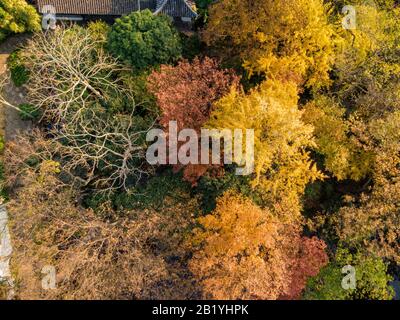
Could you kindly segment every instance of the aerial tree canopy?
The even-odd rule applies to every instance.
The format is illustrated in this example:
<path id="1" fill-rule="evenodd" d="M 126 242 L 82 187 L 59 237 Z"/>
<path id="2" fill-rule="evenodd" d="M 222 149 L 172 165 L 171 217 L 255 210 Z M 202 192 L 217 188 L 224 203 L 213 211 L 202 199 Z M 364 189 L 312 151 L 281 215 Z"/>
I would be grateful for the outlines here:
<path id="1" fill-rule="evenodd" d="M 389 10 L 379 10 L 376 5 L 369 5 L 370 1 L 363 4 L 354 6 L 357 13 L 357 28 L 353 30 L 344 30 L 342 35 L 344 39 L 336 57 L 333 71 L 334 77 L 333 88 L 336 96 L 344 107 L 366 120 L 383 116 L 385 113 L 399 110 L 400 102 L 400 59 L 397 52 L 400 35 L 400 9 L 396 8 Z"/>
<path id="2" fill-rule="evenodd" d="M 194 275 L 200 279 L 203 286 L 206 298 L 223 299 L 276 299 L 280 297 L 295 298 L 301 293 L 305 286 L 307 277 L 318 274 L 320 268 L 326 264 L 328 260 L 325 250 L 325 245 L 322 241 L 315 238 L 311 239 L 300 237 L 295 226 L 282 224 L 272 211 L 258 207 L 251 200 L 233 192 L 227 192 L 218 201 L 216 209 L 210 214 L 198 219 L 200 226 L 195 231 L 195 235 L 193 239 L 194 246 L 198 248 L 190 262 L 190 268 Z"/>
<path id="3" fill-rule="evenodd" d="M 138 108 L 135 99 L 135 91 L 126 83 L 122 73 L 126 67 L 103 49 L 104 40 L 94 33 L 92 29 L 75 26 L 71 28 L 60 27 L 49 33 L 37 33 L 28 43 L 24 52 L 24 62 L 30 73 L 29 81 L 27 85 L 27 101 L 43 114 L 41 121 L 47 124 L 48 130 L 52 132 L 52 142 L 60 157 L 66 160 L 63 164 L 63 169 L 71 174 L 79 185 L 87 185 L 92 182 L 97 185 L 96 189 L 101 189 L 100 185 L 109 190 L 125 186 L 126 189 L 143 176 L 149 167 L 145 161 L 146 133 L 154 124 L 154 115 Z"/>
<path id="4" fill-rule="evenodd" d="M 171 20 L 168 16 L 160 15 L 155 15 L 148 9 L 143 11 L 133 12 L 129 15 L 117 19 L 108 36 L 108 48 L 115 56 L 128 63 L 137 69 L 142 69 L 149 66 L 172 62 L 176 61 L 181 55 L 182 49 L 179 35 L 171 24 Z"/>
<path id="5" fill-rule="evenodd" d="M 349 244 L 353 247 L 361 247 L 368 252 L 376 256 L 392 260 L 399 264 L 400 260 L 400 238 L 399 217 L 400 195 L 399 167 L 400 159 L 400 113 L 396 112 L 383 119 L 372 121 L 368 128 L 369 133 L 373 140 L 376 144 L 374 148 L 375 156 L 372 179 L 373 184 L 369 191 L 364 193 L 359 199 L 351 199 L 348 205 L 341 208 L 339 212 L 338 229 L 338 234 L 341 240 Z"/>
<path id="6" fill-rule="evenodd" d="M 235 74 L 233 70 L 225 70 L 220 67 L 217 61 L 207 57 L 202 60 L 196 58 L 191 62 L 185 61 L 181 61 L 175 66 L 162 65 L 159 71 L 155 71 L 148 77 L 148 86 L 150 91 L 156 96 L 158 105 L 161 110 L 160 124 L 168 131 L 170 121 L 177 121 L 178 130 L 189 129 L 194 129 L 199 134 L 202 127 L 209 120 L 211 112 L 214 108 L 214 102 L 221 98 L 230 91 L 231 86 L 238 87 L 240 78 Z M 205 165 L 194 165 L 190 164 L 184 167 L 184 178 L 194 184 L 197 182 L 198 178 L 206 172 L 209 166 Z M 174 168 L 179 169 L 183 166 L 179 165 Z"/>
<path id="7" fill-rule="evenodd" d="M 391 300 L 394 296 L 394 290 L 389 285 L 389 281 L 393 280 L 387 273 L 387 266 L 381 259 L 370 256 L 364 255 L 358 252 L 351 254 L 348 249 L 339 248 L 336 253 L 333 261 L 328 265 L 321 269 L 320 273 L 316 276 L 309 279 L 304 293 L 303 298 L 309 300 Z M 355 288 L 344 288 L 342 285 L 342 279 L 346 276 L 346 272 L 342 274 L 342 268 L 346 266 L 350 266 L 354 267 L 354 280 Z"/>
<path id="8" fill-rule="evenodd" d="M 201 32 L 179 32 L 167 15 L 155 15 L 148 10 L 135 12 L 116 20 L 113 26 L 98 22 L 82 26 L 60 26 L 49 32 L 37 32 L 6 61 L 14 84 L 24 85 L 27 103 L 15 107 L 8 100 L 8 72 L 0 80 L 0 102 L 23 114 L 23 119 L 34 119 L 34 129 L 5 144 L 3 166 L 0 160 L 0 196 L 9 203 L 16 283 L 14 290 L 20 298 L 179 299 L 393 299 L 391 281 L 399 277 L 400 251 L 400 10 L 399 0 L 196 0 L 200 16 L 193 29 L 204 27 Z M 9 34 L 39 30 L 39 19 L 35 11 L 22 0 L 0 0 L 0 40 Z M 172 167 L 150 161 L 147 135 L 152 128 L 166 132 L 166 141 L 175 122 L 179 131 L 185 128 L 177 147 L 186 151 L 186 163 L 181 152 Z M 207 128 L 214 146 L 225 149 L 216 155 L 212 164 L 193 164 L 192 152 L 200 159 L 211 154 L 208 150 L 200 155 L 190 147 L 204 145 L 197 135 Z M 56 266 L 59 278 L 56 291 L 40 289 L 40 268 L 44 263 Z M 166 146 L 164 160 L 175 158 L 175 152 Z M 345 288 L 343 282 L 354 278 L 356 288 Z M 352 278 L 342 272 L 343 266 L 356 272 Z M 236 131 L 245 135 L 229 135 Z"/>
<path id="9" fill-rule="evenodd" d="M 26 0 L 0 0 L 0 42 L 5 39 L 8 34 L 15 33 L 20 33 L 36 31 L 40 30 L 40 18 L 38 14 L 33 6 L 27 4 Z"/>
<path id="10" fill-rule="evenodd" d="M 330 82 L 329 75 L 334 59 L 335 33 L 334 28 L 328 22 L 328 8 L 322 0 L 234 0 L 223 0 L 217 2 L 210 7 L 210 17 L 204 35 L 204 40 L 210 45 L 218 47 L 219 52 L 225 53 L 225 57 L 234 56 L 239 56 L 245 68 L 249 74 L 261 74 L 273 79 L 291 79 L 311 87 L 320 87 Z"/>
<path id="11" fill-rule="evenodd" d="M 304 190 L 307 183 L 323 177 L 316 167 L 306 149 L 314 146 L 315 142 L 313 138 L 313 127 L 302 121 L 302 112 L 298 108 L 298 95 L 297 86 L 292 82 L 283 82 L 276 80 L 267 80 L 257 88 L 246 94 L 233 87 L 230 93 L 216 103 L 210 119 L 207 123 L 207 128 L 228 129 L 254 129 L 255 149 L 254 153 L 255 167 L 253 186 L 266 193 L 277 194 L 285 194 L 285 197 L 296 199 Z M 244 156 L 233 160 L 237 165 L 248 159 Z"/>
<path id="12" fill-rule="evenodd" d="M 366 145 L 365 148 L 357 135 L 360 125 L 360 121 L 353 117 L 349 119 L 346 115 L 346 109 L 343 107 L 333 98 L 320 95 L 308 103 L 304 106 L 304 112 L 302 118 L 304 122 L 313 126 L 316 144 L 313 148 L 324 157 L 324 168 L 339 180 L 352 179 L 358 181 L 366 177 L 371 174 L 374 157 L 374 153 Z"/>

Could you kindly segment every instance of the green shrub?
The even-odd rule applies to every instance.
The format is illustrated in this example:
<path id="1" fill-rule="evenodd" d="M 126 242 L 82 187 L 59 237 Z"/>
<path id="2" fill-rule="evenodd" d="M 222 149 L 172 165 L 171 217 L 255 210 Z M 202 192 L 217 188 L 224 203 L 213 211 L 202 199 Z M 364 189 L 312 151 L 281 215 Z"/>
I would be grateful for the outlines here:
<path id="1" fill-rule="evenodd" d="M 20 109 L 19 115 L 22 120 L 36 120 L 40 118 L 41 114 L 40 110 L 36 107 L 30 104 L 21 104 L 17 107 Z"/>
<path id="2" fill-rule="evenodd" d="M 178 60 L 181 56 L 182 50 L 179 35 L 171 23 L 171 19 L 166 16 L 156 16 L 149 10 L 143 10 L 145 11 L 135 12 L 121 18 L 117 19 L 108 36 L 108 48 L 112 54 L 131 65 L 137 69 L 144 69 L 148 67 L 171 62 Z"/>
<path id="3" fill-rule="evenodd" d="M 199 16 L 195 22 L 195 25 L 196 29 L 204 27 L 205 24 L 207 23 L 209 14 L 208 11 L 209 6 L 212 4 L 213 0 L 195 0 L 196 5 Z"/>
<path id="4" fill-rule="evenodd" d="M 189 184 L 183 181 L 181 174 L 175 174 L 170 170 L 169 170 L 151 178 L 142 185 L 127 191 L 123 191 L 117 192 L 111 195 L 96 194 L 92 194 L 85 199 L 84 202 L 85 206 L 97 211 L 104 203 L 109 202 L 112 204 L 115 209 L 119 210 L 128 209 L 126 210 L 138 209 L 142 210 L 151 208 L 156 210 L 161 209 L 166 198 L 174 199 L 178 202 L 190 199 L 191 188 Z"/>
<path id="5" fill-rule="evenodd" d="M 193 60 L 195 57 L 200 55 L 202 51 L 204 44 L 202 43 L 200 38 L 197 34 L 192 36 L 189 36 L 183 33 L 180 34 L 182 46 L 182 54 L 183 58 L 190 60 Z"/>
<path id="6" fill-rule="evenodd" d="M 202 11 L 200 10 L 207 10 L 210 4 L 212 4 L 213 0 L 195 0 L 196 5 L 198 9 L 198 10 Z"/>
<path id="7" fill-rule="evenodd" d="M 262 200 L 255 190 L 252 189 L 250 185 L 251 179 L 249 176 L 239 176 L 235 174 L 235 166 L 226 166 L 224 177 L 214 177 L 206 175 L 201 178 L 195 191 L 201 196 L 201 205 L 204 213 L 209 213 L 215 209 L 217 199 L 223 195 L 227 190 L 234 190 L 250 198 L 258 205 L 262 205 Z"/>
<path id="8" fill-rule="evenodd" d="M 175 174 L 168 170 L 168 171 L 160 175 L 152 177 L 144 186 L 139 187 L 131 192 L 130 194 L 126 193 L 120 193 L 115 198 L 114 203 L 117 208 L 134 209 L 142 209 L 151 208 L 156 210 L 161 208 L 164 202 L 167 197 L 175 199 L 178 202 L 182 201 L 190 192 L 190 188 L 189 184 L 183 181 L 181 174 Z"/>
<path id="9" fill-rule="evenodd" d="M 9 57 L 7 63 L 9 69 L 11 74 L 11 78 L 16 87 L 20 87 L 28 82 L 29 78 L 29 73 L 28 69 L 24 66 L 20 53 L 20 50 L 15 50 Z"/>
<path id="10" fill-rule="evenodd" d="M 393 288 L 389 286 L 389 282 L 393 280 L 387 271 L 387 266 L 382 259 L 364 255 L 359 252 L 352 254 L 347 249 L 339 248 L 336 253 L 334 261 L 322 269 L 318 275 L 309 279 L 303 297 L 306 300 L 391 300 L 394 296 L 394 292 Z M 347 274 L 342 272 L 342 268 L 348 265 L 355 267 L 355 289 L 350 289 L 346 290 L 342 288 L 342 280 Z"/>
<path id="11" fill-rule="evenodd" d="M 5 32 L 0 30 L 0 44 L 6 39 L 7 35 Z"/>
<path id="12" fill-rule="evenodd" d="M 106 44 L 107 40 L 107 36 L 111 29 L 111 27 L 106 23 L 102 21 L 96 21 L 94 22 L 90 22 L 87 27 L 93 39 L 100 42 L 102 45 Z"/>
<path id="13" fill-rule="evenodd" d="M 0 152 L 1 154 L 4 150 L 5 143 L 4 138 L 3 136 L 0 136 Z"/>
<path id="14" fill-rule="evenodd" d="M 156 101 L 156 97 L 148 90 L 147 85 L 147 81 L 149 74 L 148 70 L 140 73 L 134 74 L 130 72 L 123 74 L 123 79 L 125 86 L 129 88 L 133 95 L 136 105 L 137 114 L 142 117 L 146 116 L 150 116 L 154 118 L 157 118 L 160 112 Z"/>

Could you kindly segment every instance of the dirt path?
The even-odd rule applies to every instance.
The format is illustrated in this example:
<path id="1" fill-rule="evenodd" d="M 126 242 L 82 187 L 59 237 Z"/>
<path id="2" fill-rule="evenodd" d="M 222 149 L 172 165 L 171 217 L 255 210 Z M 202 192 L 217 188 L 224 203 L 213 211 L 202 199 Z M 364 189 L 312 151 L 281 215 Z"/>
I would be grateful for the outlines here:
<path id="1" fill-rule="evenodd" d="M 0 206 L 0 281 L 3 285 L 6 280 L 7 295 L 7 299 L 13 299 L 13 280 L 10 271 L 9 263 L 12 252 L 11 240 L 9 230 L 7 225 L 8 221 L 7 212 L 5 207 L 2 203 Z M 12 108 L 0 105 L 0 135 L 4 136 L 6 141 L 14 138 L 18 131 L 28 130 L 32 125 L 30 122 L 21 120 L 18 114 L 18 111 Z M 0 45 L 0 77 L 5 77 L 7 74 L 7 59 L 12 52 L 26 41 L 27 37 L 28 36 L 22 35 L 11 37 L 1 44 Z M 15 106 L 25 102 L 24 88 L 17 88 L 10 82 L 4 89 L 4 94 L 7 101 Z"/>
<path id="2" fill-rule="evenodd" d="M 12 139 L 17 133 L 17 132 L 30 129 L 32 125 L 30 121 L 22 121 L 19 116 L 17 111 L 11 107 L 0 106 L 0 134 L 5 137 L 6 141 Z M 8 56 L 17 48 L 23 45 L 28 38 L 26 35 L 16 35 L 7 39 L 4 43 L 0 44 L 0 77 L 5 77 L 7 70 L 7 65 L 6 65 Z M 11 83 L 5 87 L 5 96 L 10 103 L 16 106 L 26 102 L 24 98 L 24 88 L 17 88 Z"/>

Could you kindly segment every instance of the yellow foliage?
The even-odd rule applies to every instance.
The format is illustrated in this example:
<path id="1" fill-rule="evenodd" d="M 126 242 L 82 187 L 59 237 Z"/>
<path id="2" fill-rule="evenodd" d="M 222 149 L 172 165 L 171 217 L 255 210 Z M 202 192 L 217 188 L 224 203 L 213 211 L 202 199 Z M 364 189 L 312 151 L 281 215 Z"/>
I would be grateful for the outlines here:
<path id="1" fill-rule="evenodd" d="M 373 3 L 373 1 L 369 4 L 364 1 L 364 3 L 358 4 L 353 4 L 356 15 L 355 22 L 355 29 L 341 30 L 341 36 L 345 39 L 341 43 L 341 48 L 342 50 L 338 60 L 339 61 L 344 58 L 346 60 L 350 59 L 354 61 L 354 66 L 360 63 L 365 63 L 368 56 L 374 50 L 382 48 L 382 44 L 393 42 L 393 33 L 387 31 L 393 28 L 393 24 L 395 21 L 387 11 L 379 10 Z M 346 62 L 342 60 L 343 63 Z"/>
<path id="2" fill-rule="evenodd" d="M 38 177 L 38 181 L 41 183 L 43 183 L 46 179 L 49 176 L 60 173 L 61 172 L 60 167 L 60 163 L 52 160 L 45 160 L 47 161 L 43 161 L 40 165 L 39 171 L 40 173 Z"/>
<path id="3" fill-rule="evenodd" d="M 350 243 L 353 247 L 360 246 L 365 250 L 377 256 L 395 261 L 398 265 L 400 262 L 400 229 L 399 219 L 400 195 L 400 112 L 395 112 L 381 119 L 371 121 L 367 126 L 366 130 L 373 139 L 374 145 L 375 160 L 373 164 L 373 186 L 371 191 L 362 195 L 361 198 L 340 209 L 338 217 L 337 229 L 340 240 Z"/>
<path id="4" fill-rule="evenodd" d="M 313 127 L 304 123 L 302 119 L 302 113 L 297 106 L 298 99 L 296 85 L 288 82 L 284 83 L 276 80 L 268 80 L 246 95 L 233 88 L 229 94 L 216 103 L 210 119 L 207 124 L 207 128 L 226 129 L 243 129 L 253 129 L 255 137 L 255 178 L 252 184 L 265 192 L 275 193 L 283 193 L 288 197 L 296 197 L 304 191 L 304 187 L 307 183 L 323 177 L 311 160 L 306 149 L 315 146 L 313 138 Z M 243 159 L 234 159 L 239 165 Z"/>
<path id="5" fill-rule="evenodd" d="M 368 126 L 368 129 L 373 138 L 378 144 L 375 151 L 376 157 L 374 175 L 375 187 L 384 188 L 388 183 L 395 182 L 400 182 L 400 135 L 400 111 L 398 111 L 388 115 L 384 118 L 371 121 Z"/>
<path id="6" fill-rule="evenodd" d="M 388 111 L 399 110 L 400 92 L 400 57 L 398 53 L 400 34 L 400 8 L 389 11 L 379 10 L 375 7 L 370 5 L 355 5 L 357 26 L 355 30 L 341 30 L 344 40 L 341 49 L 337 55 L 334 67 L 336 94 L 352 111 L 356 110 L 360 116 L 366 119 L 381 117 Z"/>
<path id="7" fill-rule="evenodd" d="M 204 35 L 205 41 L 211 45 L 228 42 L 225 48 L 233 47 L 242 59 L 244 67 L 251 74 L 265 74 L 268 78 L 277 79 L 296 79 L 300 82 L 304 82 L 309 87 L 317 88 L 330 83 L 328 73 L 334 60 L 335 34 L 333 26 L 328 23 L 328 9 L 322 0 L 223 0 L 215 3 L 210 10 L 210 19 Z"/>
<path id="8" fill-rule="evenodd" d="M 325 244 L 316 238 L 308 239 L 300 236 L 300 227 L 290 223 L 283 223 L 276 215 L 275 209 L 260 208 L 249 199 L 235 192 L 229 191 L 218 200 L 216 209 L 210 214 L 197 220 L 202 226 L 195 230 L 194 241 L 197 248 L 188 266 L 195 276 L 200 279 L 206 298 L 225 299 L 257 299 L 298 298 L 306 283 L 307 276 L 317 275 L 320 267 L 326 264 L 328 259 L 325 253 Z M 280 211 L 278 201 L 275 208 Z"/>
<path id="9" fill-rule="evenodd" d="M 370 172 L 374 157 L 373 153 L 362 149 L 358 144 L 355 137 L 351 137 L 351 122 L 345 119 L 345 109 L 341 107 L 332 99 L 321 96 L 312 101 L 305 106 L 305 112 L 302 119 L 307 123 L 313 125 L 315 129 L 314 134 L 316 138 L 317 146 L 316 150 L 325 157 L 325 168 L 329 171 L 339 180 L 349 179 L 358 180 L 363 178 Z"/>

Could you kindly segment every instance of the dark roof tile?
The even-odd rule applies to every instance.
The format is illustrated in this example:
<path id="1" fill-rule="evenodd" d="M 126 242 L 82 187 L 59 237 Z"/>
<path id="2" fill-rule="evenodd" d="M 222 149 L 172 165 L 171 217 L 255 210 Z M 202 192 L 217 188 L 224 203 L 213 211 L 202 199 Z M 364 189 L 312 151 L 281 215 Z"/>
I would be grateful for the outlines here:
<path id="1" fill-rule="evenodd" d="M 118 16 L 128 14 L 139 9 L 139 1 L 140 1 L 140 10 L 149 9 L 155 12 L 157 8 L 160 12 L 175 17 L 196 17 L 197 14 L 191 8 L 193 4 L 190 0 L 37 0 L 37 4 L 39 12 L 44 13 L 44 7 L 49 5 L 54 7 L 57 14 L 80 15 L 111 15 Z"/>
<path id="2" fill-rule="evenodd" d="M 39 12 L 43 13 L 43 6 L 50 5 L 55 8 L 57 14 L 64 14 L 97 15 L 123 15 L 139 9 L 138 4 L 138 0 L 37 0 L 37 3 Z M 141 0 L 141 10 L 148 8 L 155 9 L 156 0 Z"/>

